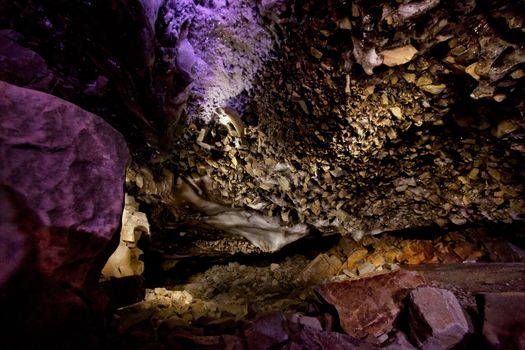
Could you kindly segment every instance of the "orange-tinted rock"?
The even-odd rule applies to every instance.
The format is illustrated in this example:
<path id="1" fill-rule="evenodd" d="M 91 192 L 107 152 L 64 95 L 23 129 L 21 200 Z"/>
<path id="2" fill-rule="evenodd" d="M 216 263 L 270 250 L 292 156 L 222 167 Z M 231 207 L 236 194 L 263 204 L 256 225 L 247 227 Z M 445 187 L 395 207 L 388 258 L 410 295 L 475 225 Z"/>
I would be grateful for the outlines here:
<path id="1" fill-rule="evenodd" d="M 301 277 L 304 282 L 316 284 L 323 280 L 336 275 L 341 268 L 342 264 L 340 260 L 336 256 L 332 255 L 323 254 L 319 254 L 316 258 L 309 263 L 302 273 Z"/>
<path id="2" fill-rule="evenodd" d="M 339 315 L 341 326 L 348 335 L 359 339 L 372 338 L 372 340 L 390 331 L 402 307 L 402 300 L 412 289 L 425 284 L 423 277 L 416 273 L 400 270 L 395 272 L 356 280 L 330 283 L 320 286 L 316 290 L 324 300 L 335 307 Z"/>

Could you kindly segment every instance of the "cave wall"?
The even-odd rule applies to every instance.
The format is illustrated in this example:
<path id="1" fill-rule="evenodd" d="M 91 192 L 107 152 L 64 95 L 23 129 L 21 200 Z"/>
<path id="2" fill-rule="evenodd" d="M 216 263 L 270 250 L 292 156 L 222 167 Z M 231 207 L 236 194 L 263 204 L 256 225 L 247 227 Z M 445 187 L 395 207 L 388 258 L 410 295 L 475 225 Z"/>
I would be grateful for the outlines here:
<path id="1" fill-rule="evenodd" d="M 72 2 L 28 1 L 1 2 L 0 25 L 8 30 L 1 35 L 10 54 L 14 47 L 39 70 L 20 76 L 4 73 L 3 78 L 58 95 L 102 116 L 124 133 L 134 153 L 135 171 L 162 183 L 165 172 L 194 179 L 205 200 L 277 218 L 282 226 L 304 224 L 323 232 L 359 236 L 412 227 L 457 225 L 490 222 L 506 223 L 523 220 L 523 97 L 523 2 L 451 1 L 432 0 L 415 2 L 376 1 L 368 2 L 218 1 L 76 1 Z M 187 216 L 183 208 L 166 209 L 167 202 L 159 192 L 149 193 L 132 179 L 127 189 L 148 205 L 155 226 L 160 230 Z"/>

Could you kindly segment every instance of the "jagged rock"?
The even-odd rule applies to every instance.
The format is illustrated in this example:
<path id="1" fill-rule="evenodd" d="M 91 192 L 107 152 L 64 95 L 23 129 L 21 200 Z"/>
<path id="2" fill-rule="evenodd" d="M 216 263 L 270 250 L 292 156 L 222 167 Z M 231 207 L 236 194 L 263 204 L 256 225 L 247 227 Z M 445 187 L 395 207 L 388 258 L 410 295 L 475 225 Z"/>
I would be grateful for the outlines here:
<path id="1" fill-rule="evenodd" d="M 409 296 L 410 336 L 421 349 L 450 349 L 463 341 L 468 334 L 472 332 L 470 324 L 465 313 L 454 294 L 450 291 L 431 287 L 421 287 L 412 291 Z"/>
<path id="2" fill-rule="evenodd" d="M 508 292 L 504 293 L 491 293 L 481 294 L 480 301 L 483 317 L 483 327 L 482 331 L 487 346 L 491 349 L 525 349 L 525 293 L 519 292 Z"/>
<path id="3" fill-rule="evenodd" d="M 323 280 L 336 275 L 339 270 L 340 270 L 342 265 L 340 260 L 335 256 L 330 256 L 324 253 L 318 255 L 315 259 L 311 261 L 301 274 L 301 280 L 305 282 L 305 283 L 314 284 L 321 282 Z"/>
<path id="4" fill-rule="evenodd" d="M 348 335 L 360 339 L 377 342 L 377 338 L 390 331 L 396 318 L 401 310 L 402 300 L 412 289 L 425 284 L 423 277 L 416 273 L 400 270 L 395 272 L 357 280 L 329 283 L 319 286 L 316 290 L 325 301 L 335 306 L 340 318 L 341 326 Z"/>
<path id="5" fill-rule="evenodd" d="M 115 277 L 138 276 L 142 275 L 144 271 L 144 263 L 139 259 L 143 252 L 137 245 L 142 235 L 150 235 L 148 220 L 146 214 L 139 211 L 138 204 L 132 196 L 126 194 L 125 199 L 125 204 L 122 219 L 122 225 L 120 233 L 120 240 L 119 245 L 110 257 L 101 272 L 105 278 Z"/>
<path id="6" fill-rule="evenodd" d="M 38 53 L 55 75 L 56 81 L 52 86 L 54 94 L 70 101 L 74 100 L 84 108 L 90 110 L 112 111 L 120 114 L 124 112 L 132 118 L 132 123 L 126 123 L 141 127 L 145 134 L 155 131 L 161 135 L 181 101 L 175 101 L 178 94 L 186 88 L 175 67 L 166 67 L 156 54 L 157 46 L 157 16 L 164 1 L 159 0 L 147 1 L 143 0 L 117 1 L 112 3 L 96 2 L 42 2 L 37 5 L 28 0 L 1 1 L 0 20 L 4 23 L 9 23 L 9 28 L 18 31 L 25 39 L 23 45 L 31 44 L 30 48 Z M 103 97 L 95 100 L 84 98 L 87 96 Z M 20 9 L 24 9 L 24 15 L 20 16 Z M 150 135 L 150 142 L 157 141 Z"/>
<path id="7" fill-rule="evenodd" d="M 21 195 L 29 208 L 39 217 L 42 225 L 27 237 L 36 248 L 35 259 L 38 278 L 30 288 L 34 295 L 18 291 L 26 297 L 29 304 L 36 302 L 38 307 L 34 310 L 22 310 L 19 315 L 30 317 L 23 312 L 31 312 L 32 317 L 27 321 L 27 327 L 31 328 L 38 324 L 44 328 L 37 334 L 52 338 L 62 331 L 61 327 L 68 323 L 67 329 L 90 322 L 89 308 L 97 308 L 101 306 L 93 293 L 103 264 L 116 242 L 114 238 L 122 214 L 124 174 L 128 156 L 127 147 L 121 135 L 98 117 L 54 96 L 0 82 L 0 158 L 4 162 L 0 172 L 0 184 L 12 189 Z"/>

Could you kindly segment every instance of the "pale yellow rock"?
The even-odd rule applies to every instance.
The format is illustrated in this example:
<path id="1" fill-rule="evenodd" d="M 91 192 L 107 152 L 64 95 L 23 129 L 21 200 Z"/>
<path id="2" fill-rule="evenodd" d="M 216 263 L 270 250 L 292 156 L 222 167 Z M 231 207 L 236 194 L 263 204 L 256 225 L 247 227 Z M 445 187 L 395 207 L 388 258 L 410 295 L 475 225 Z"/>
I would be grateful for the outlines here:
<path id="1" fill-rule="evenodd" d="M 353 269 L 359 261 L 360 261 L 366 257 L 368 253 L 368 249 L 360 248 L 362 249 L 357 249 L 352 252 L 348 257 L 345 263 L 345 267 L 349 269 Z"/>
<path id="2" fill-rule="evenodd" d="M 471 64 L 465 68 L 465 72 L 475 79 L 479 81 L 480 77 L 477 73 L 476 70 L 479 64 L 480 63 L 476 62 Z"/>
<path id="3" fill-rule="evenodd" d="M 404 75 L 403 73 L 403 78 L 409 83 L 415 83 L 416 79 L 416 74 L 412 73 L 405 73 Z"/>
<path id="4" fill-rule="evenodd" d="M 382 105 L 386 105 L 385 106 L 389 104 L 388 96 L 384 93 L 383 93 L 381 97 L 381 101 Z"/>
<path id="5" fill-rule="evenodd" d="M 288 180 L 284 177 L 280 177 L 278 181 L 279 182 L 280 190 L 284 192 L 290 191 L 290 184 Z"/>
<path id="6" fill-rule="evenodd" d="M 478 168 L 474 168 L 469 172 L 468 177 L 472 180 L 476 180 L 478 177 L 479 173 L 479 169 Z"/>
<path id="7" fill-rule="evenodd" d="M 420 87 L 422 90 L 428 92 L 432 94 L 439 94 L 445 90 L 446 86 L 447 85 L 441 84 L 437 85 L 425 85 Z"/>
<path id="8" fill-rule="evenodd" d="M 380 53 L 383 57 L 383 63 L 388 66 L 391 67 L 404 64 L 412 60 L 415 55 L 418 51 L 411 45 L 407 45 L 405 46 L 383 51 Z"/>
<path id="9" fill-rule="evenodd" d="M 416 82 L 416 86 L 420 87 L 421 86 L 428 85 L 432 84 L 432 80 L 428 77 L 426 76 L 422 76 L 418 78 Z"/>
<path id="10" fill-rule="evenodd" d="M 507 134 L 508 134 L 518 129 L 518 125 L 515 124 L 511 121 L 503 121 L 499 123 L 498 124 L 497 129 L 493 133 L 496 137 L 500 138 Z"/>
<path id="11" fill-rule="evenodd" d="M 510 74 L 510 76 L 514 79 L 519 79 L 525 76 L 525 72 L 521 69 L 519 69 Z"/>
<path id="12" fill-rule="evenodd" d="M 367 261 L 372 264 L 377 268 L 382 266 L 385 262 L 385 259 L 383 255 L 379 253 L 374 253 L 367 257 L 366 260 Z"/>

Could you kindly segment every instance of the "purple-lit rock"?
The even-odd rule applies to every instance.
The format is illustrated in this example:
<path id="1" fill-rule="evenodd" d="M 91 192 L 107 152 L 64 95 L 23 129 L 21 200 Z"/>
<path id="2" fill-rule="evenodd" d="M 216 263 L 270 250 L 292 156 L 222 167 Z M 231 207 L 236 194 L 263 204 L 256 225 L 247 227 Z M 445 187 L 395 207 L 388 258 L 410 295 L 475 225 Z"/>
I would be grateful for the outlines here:
<path id="1" fill-rule="evenodd" d="M 38 263 L 43 274 L 75 288 L 80 288 L 90 279 L 97 279 L 102 264 L 107 257 L 107 250 L 120 224 L 123 202 L 123 185 L 128 156 L 127 146 L 122 136 L 100 118 L 61 99 L 39 92 L 0 82 L 0 158 L 3 164 L 0 173 L 0 183 L 13 189 L 22 195 L 32 210 L 39 216 L 47 230 L 38 231 L 34 236 L 38 249 Z"/>
<path id="2" fill-rule="evenodd" d="M 466 315 L 454 294 L 447 290 L 430 287 L 422 287 L 414 290 L 410 293 L 409 299 L 410 303 L 409 307 L 410 321 L 410 336 L 420 348 L 425 350 L 438 349 L 451 349 L 463 340 L 472 331 Z"/>
<path id="3" fill-rule="evenodd" d="M 258 318 L 250 325 L 246 329 L 244 333 L 249 349 L 258 350 L 262 350 L 275 347 L 285 342 L 290 338 L 285 328 L 286 321 L 284 315 L 278 311 L 270 314 L 264 315 Z"/>
<path id="4" fill-rule="evenodd" d="M 378 343 L 377 338 L 392 330 L 394 322 L 401 310 L 402 300 L 412 289 L 425 284 L 425 280 L 421 275 L 408 271 L 400 270 L 395 272 L 357 280 L 329 283 L 319 286 L 316 290 L 324 300 L 335 307 L 338 313 L 341 325 L 344 331 L 352 337 Z"/>
<path id="5" fill-rule="evenodd" d="M 0 290 L 3 290 L 8 282 L 29 264 L 31 259 L 32 243 L 29 236 L 40 227 L 40 221 L 32 211 L 27 207 L 19 194 L 8 188 L 0 186 L 0 286 Z"/>
<path id="6" fill-rule="evenodd" d="M 53 75 L 43 58 L 35 52 L 16 43 L 21 37 L 21 35 L 11 30 L 0 30 L 0 79 L 10 83 L 43 91 L 47 91 L 53 78 Z"/>

